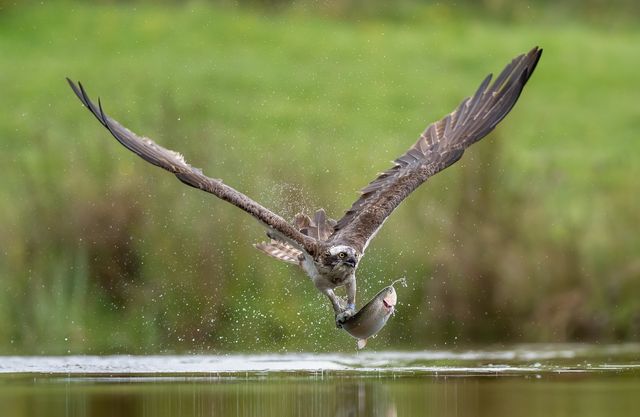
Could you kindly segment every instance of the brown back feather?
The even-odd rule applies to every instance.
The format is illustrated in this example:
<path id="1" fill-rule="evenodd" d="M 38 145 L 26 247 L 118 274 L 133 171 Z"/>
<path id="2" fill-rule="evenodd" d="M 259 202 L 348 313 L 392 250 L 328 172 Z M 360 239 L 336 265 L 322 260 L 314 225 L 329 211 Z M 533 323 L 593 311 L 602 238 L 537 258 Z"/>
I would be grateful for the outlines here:
<path id="1" fill-rule="evenodd" d="M 454 163 L 460 158 L 467 147 L 486 136 L 508 113 L 515 104 L 524 86 L 533 72 L 543 50 L 536 47 L 526 54 L 521 55 L 512 60 L 490 86 L 491 75 L 487 76 L 473 96 L 464 100 L 453 112 L 439 121 L 429 125 L 416 143 L 403 155 L 394 161 L 395 165 L 381 174 L 363 189 L 360 197 L 337 223 L 331 241 L 348 244 L 357 248 L 362 252 L 382 224 L 398 205 L 415 189 L 430 177 Z"/>
<path id="2" fill-rule="evenodd" d="M 188 164 L 180 154 L 160 146 L 148 138 L 139 136 L 105 114 L 100 103 L 96 106 L 89 98 L 81 83 L 76 84 L 67 79 L 72 90 L 84 105 L 113 136 L 125 147 L 146 161 L 172 173 L 185 184 L 213 194 L 250 214 L 265 225 L 275 230 L 292 241 L 297 243 L 309 253 L 314 254 L 317 250 L 317 243 L 312 239 L 302 234 L 292 225 L 279 216 L 242 193 L 225 184 L 221 180 L 208 177 L 199 169 Z"/>
<path id="3" fill-rule="evenodd" d="M 316 211 L 314 215 L 314 219 L 312 219 L 307 215 L 300 213 L 295 216 L 294 224 L 302 234 L 306 235 L 318 241 L 325 241 L 333 234 L 335 226 L 337 222 L 327 216 L 325 211 L 321 208 Z"/>

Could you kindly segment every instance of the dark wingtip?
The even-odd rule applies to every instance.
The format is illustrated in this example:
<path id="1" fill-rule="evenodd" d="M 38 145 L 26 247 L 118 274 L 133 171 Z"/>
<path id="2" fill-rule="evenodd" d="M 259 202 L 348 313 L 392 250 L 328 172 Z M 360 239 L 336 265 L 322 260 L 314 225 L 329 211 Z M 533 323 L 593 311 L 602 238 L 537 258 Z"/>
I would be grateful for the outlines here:
<path id="1" fill-rule="evenodd" d="M 67 77 L 65 78 L 76 95 L 82 103 L 99 121 L 104 126 L 111 131 L 111 133 L 115 135 L 110 126 L 109 120 L 104 111 L 99 97 L 97 109 L 95 104 L 91 100 L 82 83 L 78 81 L 77 84 L 75 83 Z"/>
<path id="2" fill-rule="evenodd" d="M 66 80 L 76 96 L 85 104 L 81 93 L 79 88 L 78 87 L 70 78 L 66 77 L 65 78 Z"/>
<path id="3" fill-rule="evenodd" d="M 535 46 L 532 50 L 531 52 L 535 54 L 535 58 L 531 64 L 530 68 L 529 69 L 529 74 L 532 74 L 536 67 L 542 55 L 543 51 L 543 49 L 538 47 L 539 46 Z"/>
<path id="4" fill-rule="evenodd" d="M 82 83 L 80 82 L 78 82 L 78 86 L 80 91 L 82 95 L 82 97 L 85 101 L 88 100 L 88 95 L 85 90 Z"/>
<path id="5" fill-rule="evenodd" d="M 107 120 L 106 119 L 105 112 L 104 114 L 103 108 L 102 106 L 100 97 L 98 97 L 98 105 L 100 113 L 100 116 L 103 121 Z"/>

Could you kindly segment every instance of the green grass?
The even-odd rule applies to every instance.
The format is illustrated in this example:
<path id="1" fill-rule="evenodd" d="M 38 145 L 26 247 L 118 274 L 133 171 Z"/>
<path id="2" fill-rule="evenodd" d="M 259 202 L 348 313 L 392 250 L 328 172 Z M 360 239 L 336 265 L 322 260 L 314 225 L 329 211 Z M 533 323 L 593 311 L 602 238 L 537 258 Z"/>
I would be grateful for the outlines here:
<path id="1" fill-rule="evenodd" d="M 5 171 L 0 186 L 0 271 L 4 284 L 0 294 L 0 353 L 153 352 L 172 350 L 351 350 L 351 338 L 333 329 L 328 305 L 300 272 L 266 259 L 250 246 L 264 237 L 262 228 L 242 212 L 210 196 L 185 187 L 169 175 L 141 161 L 118 145 L 74 98 L 63 77 L 81 80 L 92 96 L 100 96 L 107 112 L 135 131 L 184 153 L 188 161 L 288 217 L 323 206 L 334 217 L 340 217 L 360 188 L 414 142 L 427 123 L 447 113 L 475 89 L 486 73 L 499 71 L 513 56 L 539 44 L 546 52 L 519 103 L 492 138 L 473 147 L 461 162 L 420 188 L 391 218 L 370 248 L 359 274 L 359 298 L 364 301 L 393 279 L 406 274 L 411 287 L 400 290 L 400 311 L 374 344 L 378 347 L 426 347 L 438 343 L 610 339 L 637 340 L 640 336 L 639 270 L 638 199 L 640 110 L 637 103 L 640 32 L 632 26 L 614 30 L 574 20 L 555 22 L 520 19 L 517 24 L 431 9 L 409 23 L 380 19 L 333 19 L 293 10 L 272 14 L 193 3 L 183 6 L 65 4 L 16 7 L 0 12 L 1 69 L 0 162 Z"/>

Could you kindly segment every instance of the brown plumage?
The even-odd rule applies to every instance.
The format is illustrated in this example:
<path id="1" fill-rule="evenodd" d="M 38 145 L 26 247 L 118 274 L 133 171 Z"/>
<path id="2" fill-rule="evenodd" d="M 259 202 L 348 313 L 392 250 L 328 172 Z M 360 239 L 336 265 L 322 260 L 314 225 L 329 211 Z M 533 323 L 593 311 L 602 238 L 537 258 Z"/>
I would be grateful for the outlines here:
<path id="1" fill-rule="evenodd" d="M 406 153 L 395 160 L 394 166 L 381 174 L 362 190 L 361 196 L 337 223 L 336 230 L 331 240 L 342 242 L 347 241 L 363 252 L 372 237 L 384 221 L 409 194 L 429 178 L 457 161 L 467 147 L 481 139 L 493 130 L 498 123 L 504 118 L 515 104 L 524 86 L 533 72 L 543 50 L 536 47 L 526 54 L 515 57 L 490 86 L 491 74 L 486 77 L 474 95 L 462 101 L 458 108 L 442 119 L 429 125 L 417 141 Z"/>
<path id="2" fill-rule="evenodd" d="M 381 174 L 362 190 L 362 194 L 339 221 L 328 218 L 322 208 L 316 212 L 313 219 L 303 214 L 298 214 L 292 224 L 238 191 L 216 179 L 205 176 L 202 171 L 189 165 L 179 153 L 164 148 L 149 139 L 135 134 L 105 114 L 100 103 L 96 106 L 89 98 L 83 86 L 67 79 L 75 94 L 108 131 L 124 146 L 148 162 L 175 174 L 178 179 L 187 185 L 209 192 L 249 213 L 267 227 L 271 242 L 257 244 L 256 248 L 271 256 L 288 263 L 299 265 L 310 277 L 317 288 L 329 297 L 336 313 L 338 324 L 354 313 L 356 288 L 355 271 L 367 245 L 394 209 L 415 189 L 429 178 L 457 161 L 467 147 L 484 137 L 504 118 L 515 104 L 541 56 L 542 50 L 537 47 L 511 61 L 492 84 L 490 75 L 483 81 L 474 95 L 466 99 L 451 113 L 428 127 L 413 146 L 403 155 L 396 159 L 393 167 Z M 338 286 L 345 286 L 348 298 L 346 310 L 333 291 Z"/>
<path id="3" fill-rule="evenodd" d="M 295 242 L 309 252 L 314 254 L 317 249 L 315 241 L 302 233 L 282 218 L 245 195 L 225 184 L 219 179 L 215 179 L 205 176 L 201 169 L 193 167 L 187 163 L 182 155 L 177 152 L 164 148 L 148 138 L 139 136 L 105 114 L 99 101 L 98 107 L 90 100 L 81 83 L 75 84 L 67 78 L 69 84 L 77 96 L 85 106 L 122 145 L 148 162 L 175 174 L 178 179 L 187 185 L 209 192 L 249 213 L 262 223 L 278 232 L 282 236 Z"/>
<path id="4" fill-rule="evenodd" d="M 302 251 L 294 248 L 288 244 L 277 240 L 271 239 L 270 243 L 262 242 L 254 245 L 255 248 L 270 256 L 285 262 L 299 266 L 302 260 L 301 257 Z"/>
<path id="5" fill-rule="evenodd" d="M 313 219 L 302 213 L 298 213 L 294 219 L 294 225 L 301 233 L 318 241 L 326 241 L 333 233 L 336 221 L 327 217 L 323 208 L 316 211 Z M 303 252 L 286 243 L 272 238 L 270 242 L 262 242 L 254 245 L 254 247 L 268 255 L 291 264 L 295 264 L 301 267 L 304 260 Z"/>

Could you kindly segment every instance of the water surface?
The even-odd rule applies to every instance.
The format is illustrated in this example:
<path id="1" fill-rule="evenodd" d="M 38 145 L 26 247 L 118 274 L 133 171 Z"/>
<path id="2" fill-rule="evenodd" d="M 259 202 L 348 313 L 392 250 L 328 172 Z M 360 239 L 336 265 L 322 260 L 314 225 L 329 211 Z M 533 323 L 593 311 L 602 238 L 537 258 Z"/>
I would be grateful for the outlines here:
<path id="1" fill-rule="evenodd" d="M 247 355 L 7 357 L 0 358 L 0 402 L 3 416 L 263 416 L 630 416 L 636 416 L 640 407 L 640 345 L 595 346 L 563 345 L 559 346 L 523 346 L 507 349 L 405 352 L 365 352 L 350 354 L 291 354 Z"/>

